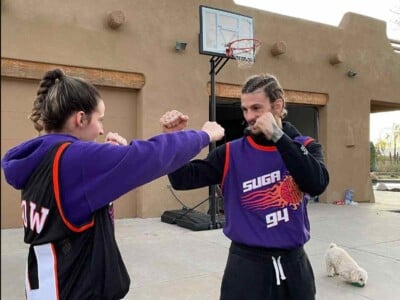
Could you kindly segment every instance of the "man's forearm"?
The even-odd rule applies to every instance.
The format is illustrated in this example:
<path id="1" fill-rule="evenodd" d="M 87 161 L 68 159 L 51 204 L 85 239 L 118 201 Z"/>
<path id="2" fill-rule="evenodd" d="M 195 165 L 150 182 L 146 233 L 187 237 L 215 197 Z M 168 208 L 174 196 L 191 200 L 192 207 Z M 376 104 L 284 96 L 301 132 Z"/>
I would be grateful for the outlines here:
<path id="1" fill-rule="evenodd" d="M 278 149 L 290 173 L 301 190 L 312 195 L 319 195 L 325 190 L 329 182 L 329 175 L 324 163 L 320 145 L 314 142 L 307 146 L 307 148 L 300 144 L 290 139 L 287 135 L 283 135 L 277 143 Z"/>

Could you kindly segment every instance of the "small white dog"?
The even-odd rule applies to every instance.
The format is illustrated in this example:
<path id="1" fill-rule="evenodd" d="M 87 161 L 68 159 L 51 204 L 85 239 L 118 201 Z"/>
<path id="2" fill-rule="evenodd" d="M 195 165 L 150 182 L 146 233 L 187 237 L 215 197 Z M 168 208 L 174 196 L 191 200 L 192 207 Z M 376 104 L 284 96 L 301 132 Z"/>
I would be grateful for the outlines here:
<path id="1" fill-rule="evenodd" d="M 332 276 L 338 275 L 345 279 L 346 281 L 351 283 L 356 286 L 363 287 L 367 282 L 368 276 L 366 270 L 360 267 L 356 262 L 343 248 L 339 247 L 334 243 L 331 243 L 328 249 L 325 254 L 326 269 L 329 277 L 334 277 Z"/>

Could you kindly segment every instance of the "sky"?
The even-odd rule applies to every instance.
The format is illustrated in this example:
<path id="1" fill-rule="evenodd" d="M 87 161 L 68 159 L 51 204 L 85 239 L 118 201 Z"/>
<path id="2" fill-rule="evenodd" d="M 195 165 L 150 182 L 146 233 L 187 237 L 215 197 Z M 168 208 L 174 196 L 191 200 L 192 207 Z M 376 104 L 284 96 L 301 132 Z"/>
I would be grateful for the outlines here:
<path id="1" fill-rule="evenodd" d="M 400 40 L 400 0 L 233 0 L 237 4 L 252 7 L 280 14 L 304 19 L 331 25 L 338 26 L 343 17 L 346 12 L 352 12 L 364 15 L 385 21 L 387 24 L 387 34 L 389 38 Z"/>
<path id="2" fill-rule="evenodd" d="M 400 124 L 400 110 L 391 112 L 377 113 L 370 114 L 370 140 L 374 142 L 374 144 L 380 139 L 384 139 L 385 135 L 392 132 L 393 124 Z"/>
<path id="3" fill-rule="evenodd" d="M 237 4 L 252 7 L 271 12 L 317 22 L 335 26 L 339 25 L 343 17 L 346 12 L 352 12 L 382 20 L 386 22 L 387 26 L 387 37 L 393 39 L 400 40 L 400 0 L 233 0 Z M 400 124 L 400 109 L 396 111 L 370 114 L 370 140 L 376 143 L 377 140 L 384 137 L 390 131 L 394 124 Z"/>

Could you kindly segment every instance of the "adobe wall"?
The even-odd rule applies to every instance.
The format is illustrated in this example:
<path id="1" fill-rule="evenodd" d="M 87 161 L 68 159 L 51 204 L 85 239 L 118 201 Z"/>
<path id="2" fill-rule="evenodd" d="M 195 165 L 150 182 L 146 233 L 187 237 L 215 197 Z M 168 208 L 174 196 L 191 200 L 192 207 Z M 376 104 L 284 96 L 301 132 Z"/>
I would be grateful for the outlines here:
<path id="1" fill-rule="evenodd" d="M 217 77 L 218 82 L 241 85 L 248 76 L 258 73 L 273 73 L 279 78 L 284 88 L 293 91 L 325 94 L 328 100 L 327 105 L 320 108 L 320 141 L 324 148 L 331 181 L 327 191 L 321 196 L 320 201 L 333 202 L 342 197 L 344 189 L 354 188 L 356 201 L 374 201 L 369 175 L 369 114 L 371 110 L 371 101 L 388 103 L 392 107 L 400 108 L 400 55 L 394 52 L 386 36 L 386 24 L 382 21 L 351 13 L 344 15 L 338 27 L 313 22 L 239 6 L 228 0 L 189 1 L 181 0 L 138 1 L 124 0 L 116 2 L 107 0 L 69 1 L 39 1 L 1 0 L 1 36 L 2 42 L 1 57 L 30 61 L 144 74 L 145 84 L 131 100 L 136 102 L 132 113 L 136 126 L 126 138 L 148 138 L 160 132 L 158 119 L 166 110 L 175 109 L 183 111 L 190 116 L 190 127 L 199 129 L 208 117 L 208 106 L 209 56 L 198 54 L 199 6 L 204 5 L 253 16 L 255 34 L 263 43 L 254 66 L 248 70 L 239 70 L 234 61 L 229 61 Z M 168 179 L 164 177 L 136 190 L 137 205 L 135 214 L 140 217 L 159 217 L 166 209 L 181 208 L 167 189 Z M 193 206 L 206 197 L 209 190 L 205 188 L 179 194 L 188 206 Z M 115 31 L 107 25 L 107 14 L 113 10 L 122 10 L 128 21 Z M 285 41 L 288 50 L 280 56 L 271 56 L 270 49 L 277 41 Z M 174 48 L 177 40 L 187 41 L 186 52 L 176 52 Z M 2 208 L 9 205 L 18 207 L 18 199 L 8 199 L 2 190 L 2 202 L 7 201 Z M 339 54 L 344 61 L 336 65 L 329 64 L 331 54 Z M 13 101 L 12 97 L 28 97 L 9 90 L 10 98 L 1 101 Z M 346 75 L 349 70 L 357 72 L 357 76 L 351 78 Z M 205 149 L 198 157 L 204 157 L 209 150 Z M 2 108 L 2 118 L 9 113 Z M 111 126 L 105 130 L 119 131 Z M 25 136 L 35 136 L 30 130 Z M 29 111 L 31 107 L 25 107 L 20 109 Z M 201 209 L 208 209 L 204 204 Z M 2 146 L 2 157 L 5 150 Z"/>

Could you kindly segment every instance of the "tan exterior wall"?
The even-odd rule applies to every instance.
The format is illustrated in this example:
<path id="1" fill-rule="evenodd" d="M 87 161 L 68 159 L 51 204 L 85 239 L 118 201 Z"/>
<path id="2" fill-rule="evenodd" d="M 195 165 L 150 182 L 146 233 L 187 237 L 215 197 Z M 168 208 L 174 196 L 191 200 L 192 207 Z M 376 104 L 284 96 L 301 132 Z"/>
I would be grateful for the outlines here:
<path id="1" fill-rule="evenodd" d="M 9 148 L 37 135 L 28 119 L 30 108 L 40 81 L 30 80 L 21 80 L 3 77 L 1 81 L 1 109 L 2 113 L 1 126 L 1 153 L 2 157 Z M 132 139 L 136 137 L 136 117 L 137 93 L 132 90 L 115 88 L 98 87 L 103 98 L 107 99 L 106 116 L 104 123 L 105 128 L 111 128 L 128 139 Z M 20 217 L 21 213 L 20 208 L 20 192 L 15 190 L 5 182 L 3 172 L 1 178 L 1 227 L 5 228 L 22 226 Z M 138 202 L 135 190 L 123 196 L 119 200 L 115 202 L 115 212 L 117 217 L 135 217 L 137 213 L 136 207 Z"/>
<path id="2" fill-rule="evenodd" d="M 199 4 L 253 16 L 255 34 L 263 43 L 254 66 L 247 70 L 238 69 L 234 61 L 229 61 L 217 76 L 217 82 L 239 86 L 248 76 L 259 73 L 273 73 L 279 78 L 284 88 L 291 92 L 291 99 L 307 102 L 307 95 L 322 95 L 328 104 L 321 106 L 319 139 L 324 148 L 331 181 L 327 191 L 321 196 L 320 201 L 333 202 L 342 197 L 344 189 L 354 188 L 356 201 L 374 201 L 369 175 L 369 112 L 383 102 L 387 109 L 400 108 L 400 54 L 394 52 L 386 36 L 386 24 L 382 21 L 351 13 L 346 14 L 338 27 L 326 25 L 238 6 L 230 0 L 189 1 L 185 0 L 134 1 L 130 0 L 112 1 L 107 0 L 69 1 L 41 0 L 39 6 L 36 1 L 14 0 L 1 0 L 1 58 L 5 58 L 121 72 L 136 72 L 144 75 L 145 81 L 143 87 L 113 91 L 107 83 L 98 84 L 107 106 L 107 118 L 115 118 L 107 124 L 106 130 L 117 131 L 129 138 L 148 138 L 160 132 L 158 119 L 166 110 L 177 109 L 189 114 L 191 128 L 199 128 L 208 117 L 209 56 L 198 54 Z M 24 118 L 30 110 L 38 81 L 8 79 L 2 71 L 2 157 L 5 150 L 22 140 L 34 136 L 32 125 Z M 167 190 L 168 179 L 164 177 L 138 189 L 124 199 L 121 207 L 129 206 L 128 213 L 119 216 L 158 217 L 166 210 L 181 207 Z M 19 195 L 6 186 L 2 176 L 2 227 L 17 226 L 19 217 Z M 193 206 L 207 197 L 207 188 L 179 193 L 180 198 L 189 206 Z M 113 10 L 122 10 L 127 18 L 127 22 L 115 31 L 107 26 L 107 13 Z M 286 53 L 272 57 L 270 50 L 277 41 L 284 41 L 288 47 Z M 176 40 L 186 41 L 188 45 L 185 52 L 176 52 L 174 48 Z M 340 54 L 344 62 L 334 65 L 329 63 L 331 54 Z M 351 79 L 346 75 L 349 70 L 357 72 L 357 76 Z M 206 148 L 199 157 L 206 156 Z M 207 210 L 206 204 L 200 210 Z"/>

